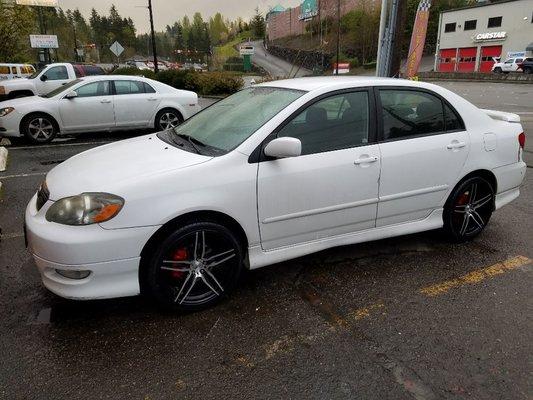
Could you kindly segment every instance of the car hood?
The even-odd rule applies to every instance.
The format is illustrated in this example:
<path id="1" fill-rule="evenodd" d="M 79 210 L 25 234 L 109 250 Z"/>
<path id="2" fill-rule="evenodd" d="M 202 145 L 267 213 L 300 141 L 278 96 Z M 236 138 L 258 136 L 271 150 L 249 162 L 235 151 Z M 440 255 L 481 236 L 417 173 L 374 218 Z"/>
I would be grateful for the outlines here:
<path id="1" fill-rule="evenodd" d="M 0 85 L 5 87 L 9 89 L 9 91 L 11 91 L 18 88 L 27 88 L 28 86 L 32 86 L 33 82 L 30 80 L 26 78 L 19 78 L 17 79 L 13 79 L 0 81 Z"/>
<path id="2" fill-rule="evenodd" d="M 87 192 L 105 192 L 123 196 L 139 182 L 157 174 L 178 170 L 208 161 L 213 158 L 185 151 L 166 143 L 158 138 L 155 133 L 94 148 L 76 155 L 57 166 L 48 173 L 46 179 L 50 194 L 50 199 L 54 200 Z"/>
<path id="3" fill-rule="evenodd" d="M 0 103 L 4 107 L 14 107 L 15 110 L 20 109 L 27 107 L 33 107 L 37 104 L 48 103 L 52 100 L 51 99 L 45 98 L 38 96 L 28 96 L 24 97 L 6 100 Z"/>

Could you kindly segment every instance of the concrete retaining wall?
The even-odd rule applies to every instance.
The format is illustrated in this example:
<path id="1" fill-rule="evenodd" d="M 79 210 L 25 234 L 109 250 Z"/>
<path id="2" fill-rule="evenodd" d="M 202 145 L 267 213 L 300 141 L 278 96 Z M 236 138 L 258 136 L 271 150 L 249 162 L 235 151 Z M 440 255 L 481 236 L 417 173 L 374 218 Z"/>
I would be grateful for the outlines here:
<path id="1" fill-rule="evenodd" d="M 504 74 L 486 73 L 482 73 L 474 72 L 470 73 L 450 72 L 435 72 L 420 72 L 418 75 L 419 79 L 424 80 L 446 80 L 459 81 L 463 80 L 468 81 L 490 81 L 501 82 L 524 83 L 533 83 L 533 74 L 515 73 Z"/>

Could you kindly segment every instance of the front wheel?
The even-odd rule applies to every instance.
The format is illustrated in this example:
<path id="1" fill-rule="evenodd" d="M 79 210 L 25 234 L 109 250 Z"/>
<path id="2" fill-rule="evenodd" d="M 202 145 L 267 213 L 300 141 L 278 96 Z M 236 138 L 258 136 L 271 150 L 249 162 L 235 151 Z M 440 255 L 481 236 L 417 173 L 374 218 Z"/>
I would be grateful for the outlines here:
<path id="1" fill-rule="evenodd" d="M 51 142 L 57 134 L 57 127 L 55 122 L 49 115 L 42 113 L 37 113 L 29 116 L 24 119 L 21 124 L 21 130 L 27 140 L 34 144 L 45 144 Z"/>
<path id="2" fill-rule="evenodd" d="M 496 73 L 500 74 L 501 72 L 502 74 L 502 69 L 500 67 L 496 67 L 493 72 Z"/>
<path id="3" fill-rule="evenodd" d="M 230 293 L 236 285 L 243 265 L 243 253 L 239 241 L 229 229 L 215 222 L 196 222 L 184 226 L 171 233 L 152 254 L 147 265 L 146 282 L 147 291 L 162 306 L 169 309 L 186 312 L 197 311 L 212 306 L 217 303 Z"/>
<path id="4" fill-rule="evenodd" d="M 446 204 L 444 211 L 444 226 L 449 235 L 456 241 L 463 242 L 472 239 L 481 233 L 489 221 L 494 209 L 494 202 L 495 196 L 494 189 L 488 181 L 480 177 L 472 177 L 461 183 L 451 194 Z"/>

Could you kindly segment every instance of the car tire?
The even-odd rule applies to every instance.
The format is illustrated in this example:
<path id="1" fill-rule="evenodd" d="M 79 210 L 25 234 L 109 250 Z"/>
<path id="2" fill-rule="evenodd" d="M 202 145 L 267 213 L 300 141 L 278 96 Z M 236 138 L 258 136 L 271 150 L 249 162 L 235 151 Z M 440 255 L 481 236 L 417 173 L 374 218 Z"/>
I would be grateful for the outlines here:
<path id="1" fill-rule="evenodd" d="M 527 74 L 532 74 L 533 72 L 533 68 L 529 67 L 525 67 L 523 70 L 524 73 Z"/>
<path id="2" fill-rule="evenodd" d="M 496 67 L 494 70 L 494 73 L 500 74 L 502 73 L 502 69 L 500 67 Z"/>
<path id="3" fill-rule="evenodd" d="M 495 207 L 495 193 L 492 184 L 482 177 L 471 177 L 460 183 L 453 191 L 445 204 L 443 217 L 444 221 L 444 228 L 452 240 L 459 242 L 463 242 L 471 240 L 482 232 L 488 223 Z"/>
<path id="4" fill-rule="evenodd" d="M 184 121 L 183 117 L 180 112 L 174 109 L 170 108 L 166 108 L 159 111 L 156 116 L 155 121 L 155 129 L 159 131 L 163 131 L 177 126 Z"/>
<path id="5" fill-rule="evenodd" d="M 213 306 L 229 295 L 236 286 L 243 266 L 243 252 L 241 244 L 232 231 L 216 222 L 193 222 L 180 227 L 172 232 L 148 255 L 142 283 L 143 291 L 153 298 L 163 308 L 180 312 L 192 312 L 202 310 Z"/>
<path id="6" fill-rule="evenodd" d="M 21 123 L 21 132 L 30 143 L 37 144 L 45 144 L 51 142 L 55 137 L 59 129 L 56 121 L 50 116 L 44 113 L 35 113 L 25 117 Z"/>

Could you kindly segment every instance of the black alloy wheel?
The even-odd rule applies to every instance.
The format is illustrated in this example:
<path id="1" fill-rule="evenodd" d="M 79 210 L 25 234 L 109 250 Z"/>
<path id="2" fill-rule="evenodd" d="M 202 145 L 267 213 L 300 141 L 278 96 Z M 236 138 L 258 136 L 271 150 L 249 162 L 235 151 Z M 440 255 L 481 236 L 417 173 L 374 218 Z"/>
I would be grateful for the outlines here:
<path id="1" fill-rule="evenodd" d="M 230 293 L 236 285 L 243 265 L 243 254 L 241 246 L 234 234 L 227 228 L 215 222 L 199 222 L 190 224 L 178 229 L 167 237 L 153 254 L 149 262 L 147 278 L 147 288 L 152 296 L 164 307 L 174 310 L 187 312 L 196 311 L 207 308 L 217 303 Z"/>
<path id="2" fill-rule="evenodd" d="M 56 123 L 49 115 L 42 113 L 36 113 L 25 117 L 21 124 L 21 128 L 22 132 L 28 141 L 34 144 L 45 144 L 51 142 L 57 134 L 58 129 Z"/>
<path id="3" fill-rule="evenodd" d="M 461 183 L 454 191 L 451 195 L 445 207 L 444 214 L 444 225 L 446 230 L 455 241 L 463 242 L 472 239 L 481 233 L 488 223 L 494 209 L 494 204 L 495 196 L 494 189 L 488 181 L 480 177 L 472 177 Z"/>

